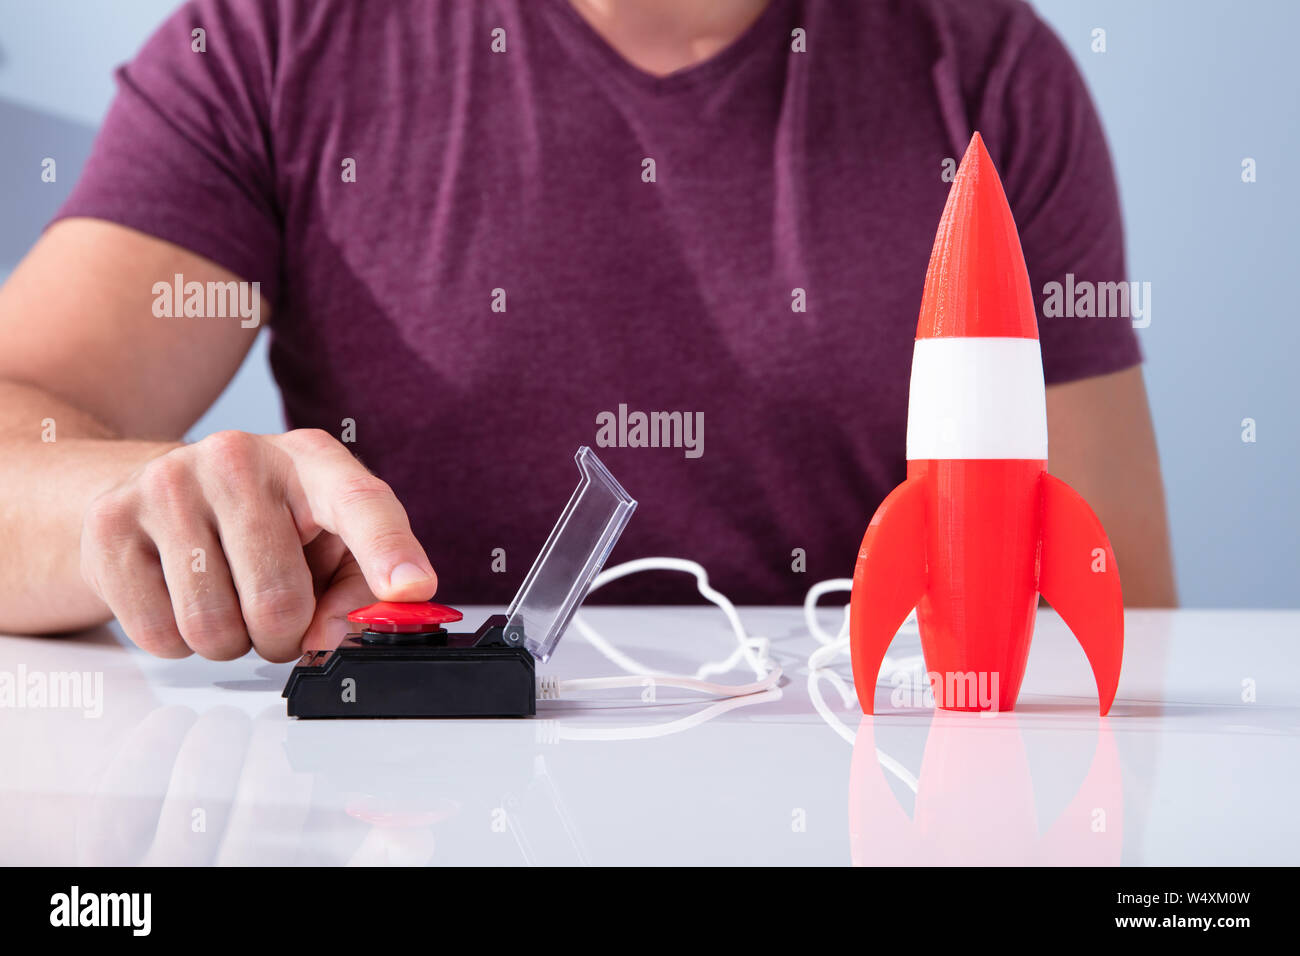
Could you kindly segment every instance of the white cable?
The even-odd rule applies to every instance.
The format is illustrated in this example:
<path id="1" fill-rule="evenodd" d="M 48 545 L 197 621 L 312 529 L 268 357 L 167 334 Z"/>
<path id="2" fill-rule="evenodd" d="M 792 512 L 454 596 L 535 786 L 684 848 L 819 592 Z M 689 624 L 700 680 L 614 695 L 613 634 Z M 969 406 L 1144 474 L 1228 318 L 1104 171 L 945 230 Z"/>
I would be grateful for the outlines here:
<path id="1" fill-rule="evenodd" d="M 830 644 L 826 644 L 813 651 L 807 659 L 807 666 L 810 671 L 815 671 L 830 665 L 834 659 L 850 646 L 847 638 Z"/>
<path id="2" fill-rule="evenodd" d="M 843 606 L 843 619 L 838 635 L 831 636 L 821 628 L 817 620 L 817 602 L 825 594 L 836 591 L 852 590 L 852 579 L 841 578 L 826 580 L 813 585 L 806 594 L 803 606 L 804 619 L 808 631 L 821 645 L 809 655 L 806 665 L 810 673 L 829 667 L 840 654 L 849 649 L 850 604 Z M 893 674 L 901 670 L 912 670 L 923 665 L 923 657 L 919 655 L 910 655 L 900 658 L 885 657 L 882 662 L 879 683 L 886 683 Z M 899 633 L 918 633 L 915 608 L 900 626 Z"/>
<path id="3" fill-rule="evenodd" d="M 723 610 L 736 639 L 737 649 L 725 660 L 702 664 L 693 677 L 663 672 L 643 664 L 612 646 L 578 614 L 572 622 L 576 630 L 594 647 L 629 674 L 604 677 L 563 680 L 547 675 L 538 679 L 537 696 L 539 700 L 556 700 L 564 695 L 594 690 L 654 686 L 666 686 L 730 698 L 742 697 L 774 689 L 779 685 L 783 671 L 769 659 L 770 639 L 747 634 L 733 602 L 710 585 L 706 570 L 697 562 L 679 558 L 651 557 L 626 562 L 605 570 L 596 577 L 588 590 L 588 594 L 609 583 L 632 574 L 656 570 L 676 571 L 693 574 L 700 595 Z M 740 685 L 722 684 L 703 680 L 710 675 L 731 670 L 742 659 L 747 661 L 758 679 L 751 683 Z"/>
<path id="4" fill-rule="evenodd" d="M 642 664 L 611 645 L 577 614 L 571 623 L 595 649 L 629 673 L 623 675 L 563 680 L 545 674 L 537 680 L 537 699 L 557 700 L 573 694 L 597 690 L 664 686 L 715 695 L 723 698 L 699 712 L 665 724 L 628 728 L 564 728 L 556 721 L 545 721 L 547 739 L 594 740 L 646 739 L 683 731 L 734 708 L 780 696 L 779 684 L 783 671 L 769 659 L 770 640 L 747 634 L 733 603 L 709 584 L 707 572 L 699 563 L 685 559 L 656 557 L 633 560 L 605 570 L 593 581 L 588 594 L 606 584 L 632 574 L 655 570 L 681 571 L 695 576 L 698 593 L 724 611 L 738 646 L 725 661 L 702 664 L 694 678 L 662 672 Z M 815 708 L 833 729 L 852 745 L 857 736 L 834 715 L 820 693 L 820 681 L 825 678 L 835 687 L 845 708 L 855 704 L 855 694 L 830 664 L 850 646 L 850 603 L 843 606 L 840 630 L 834 636 L 823 630 L 817 620 L 817 601 L 827 593 L 852 590 L 852 579 L 842 578 L 816 582 L 805 595 L 803 611 L 807 632 L 821 645 L 807 657 L 809 695 Z M 742 657 L 750 664 L 759 680 L 744 685 L 728 685 L 703 680 L 710 674 L 730 670 Z M 901 671 L 925 665 L 920 654 L 894 659 L 885 656 L 881 664 L 880 683 Z M 882 765 L 916 793 L 919 782 L 903 765 L 877 747 L 876 756 Z M 918 631 L 915 608 L 900 626 L 899 633 Z"/>
<path id="5" fill-rule="evenodd" d="M 733 697 L 715 702 L 701 710 L 669 722 L 613 728 L 582 726 L 573 726 L 572 722 L 547 719 L 538 722 L 538 743 L 555 744 L 562 740 L 581 741 L 621 741 L 659 738 L 689 730 L 732 710 L 783 698 L 780 688 L 773 688 L 762 693 L 740 697 Z"/>
<path id="6" fill-rule="evenodd" d="M 777 687 L 783 672 L 770 658 L 770 639 L 747 634 L 735 605 L 709 583 L 707 571 L 697 562 L 679 558 L 651 557 L 624 562 L 599 574 L 590 585 L 588 595 L 608 583 L 636 573 L 661 570 L 693 574 L 700 595 L 723 610 L 736 640 L 736 649 L 725 659 L 700 665 L 693 678 L 653 669 L 614 647 L 579 614 L 574 616 L 572 624 L 589 644 L 627 673 L 617 676 L 564 680 L 548 675 L 538 678 L 537 691 L 538 700 L 556 700 L 567 694 L 596 690 L 646 687 L 649 683 L 726 697 L 748 696 Z M 805 662 L 810 674 L 825 670 L 849 647 L 850 605 L 845 604 L 839 633 L 832 635 L 821 628 L 817 619 L 818 601 L 824 594 L 852 589 L 853 581 L 847 577 L 816 582 L 805 595 L 803 611 L 806 628 L 819 645 Z M 732 670 L 742 659 L 748 663 L 758 680 L 744 685 L 721 684 L 705 680 L 708 676 Z M 885 657 L 881 670 L 882 681 L 900 670 L 911 670 L 924 660 L 919 654 L 896 659 Z M 841 677 L 828 673 L 848 706 L 853 700 Z M 916 629 L 914 610 L 900 628 L 900 632 Z"/>
<path id="7" fill-rule="evenodd" d="M 817 620 L 816 614 L 818 601 L 825 593 L 852 589 L 852 579 L 840 578 L 825 580 L 814 584 L 806 594 L 803 605 L 804 619 L 809 633 L 822 645 L 829 645 L 839 641 L 847 640 L 849 627 L 849 604 L 844 605 L 843 620 L 838 634 L 833 636 L 822 630 Z"/>
<path id="8" fill-rule="evenodd" d="M 832 712 L 820 693 L 819 681 L 824 678 L 833 680 L 843 696 L 844 689 L 835 672 L 827 670 L 809 673 L 808 682 L 809 696 L 819 714 L 831 728 L 851 746 L 855 746 L 857 742 L 856 731 L 851 730 Z M 896 777 L 914 793 L 919 791 L 919 780 L 902 764 L 877 746 L 876 753 L 878 761 L 885 769 Z M 846 703 L 852 703 L 854 699 L 851 694 L 846 699 Z"/>
<path id="9" fill-rule="evenodd" d="M 828 680 L 839 694 L 843 707 L 849 707 L 855 704 L 857 700 L 853 686 L 842 678 L 840 674 L 829 668 L 810 670 L 808 675 L 810 694 L 815 681 Z M 819 689 L 816 696 L 820 697 Z"/>
<path id="10" fill-rule="evenodd" d="M 851 745 L 857 745 L 857 733 L 846 726 L 832 711 L 820 692 L 820 680 L 828 680 L 835 687 L 845 708 L 856 705 L 856 696 L 848 684 L 828 665 L 849 647 L 850 605 L 844 605 L 842 626 L 837 636 L 832 637 L 821 630 L 816 619 L 817 601 L 822 595 L 835 591 L 852 589 L 852 579 L 833 579 L 816 583 L 806 594 L 803 611 L 808 631 L 821 645 L 807 658 L 809 697 L 818 713 L 835 732 Z M 877 747 L 876 756 L 879 763 L 914 793 L 919 793 L 919 781 L 903 764 Z M 899 671 L 923 666 L 923 656 L 910 655 L 895 660 L 886 656 L 882 662 L 879 683 L 883 683 Z M 899 633 L 918 630 L 914 609 L 900 626 Z"/>
<path id="11" fill-rule="evenodd" d="M 764 679 L 743 685 L 732 685 L 709 682 L 691 678 L 668 675 L 629 675 L 561 680 L 549 675 L 538 678 L 537 695 L 538 700 L 550 700 L 561 699 L 567 694 L 606 689 L 667 687 L 695 691 L 716 696 L 733 697 L 746 696 L 771 689 L 777 685 L 782 675 L 781 669 L 775 666 Z"/>
<path id="12" fill-rule="evenodd" d="M 626 562 L 605 570 L 597 576 L 588 590 L 588 594 L 609 583 L 632 574 L 655 570 L 677 571 L 692 574 L 696 579 L 697 590 L 705 599 L 718 606 L 727 618 L 738 643 L 738 651 L 725 661 L 702 666 L 695 676 L 699 678 L 731 669 L 739 656 L 745 657 L 757 677 L 762 678 L 768 671 L 766 652 L 770 642 L 766 639 L 747 635 L 733 602 L 710 585 L 707 572 L 699 563 L 685 559 L 665 557 L 650 557 Z"/>

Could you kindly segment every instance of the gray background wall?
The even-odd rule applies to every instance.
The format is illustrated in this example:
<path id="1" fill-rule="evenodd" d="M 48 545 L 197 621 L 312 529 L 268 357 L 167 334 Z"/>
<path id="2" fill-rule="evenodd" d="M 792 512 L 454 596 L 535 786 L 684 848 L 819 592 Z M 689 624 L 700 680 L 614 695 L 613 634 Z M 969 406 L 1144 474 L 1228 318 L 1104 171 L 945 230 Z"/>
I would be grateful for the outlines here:
<path id="1" fill-rule="evenodd" d="M 1107 129 L 1118 173 L 1128 229 L 1130 278 L 1152 284 L 1151 325 L 1139 332 L 1148 360 L 1146 371 L 1165 474 L 1182 602 L 1199 607 L 1300 607 L 1300 508 L 1296 476 L 1300 468 L 1300 385 L 1297 283 L 1300 279 L 1300 74 L 1295 67 L 1294 40 L 1300 33 L 1300 4 L 1289 0 L 1092 0 L 1037 0 L 1035 6 L 1066 42 L 1090 84 Z M 76 179 L 113 92 L 111 69 L 131 56 L 155 25 L 179 4 L 174 0 L 0 0 L 0 280 L 12 270 Z M 269 376 L 263 338 L 229 389 L 191 433 L 196 437 L 224 427 L 273 432 L 282 429 L 278 396 Z M 40 161 L 47 155 L 58 159 L 58 183 L 40 184 Z M 1241 162 L 1247 156 L 1257 161 L 1257 183 L 1241 182 Z M 1241 441 L 1243 418 L 1257 421 L 1257 442 Z M 1106 30 L 1106 53 L 1091 51 L 1092 30 Z"/>

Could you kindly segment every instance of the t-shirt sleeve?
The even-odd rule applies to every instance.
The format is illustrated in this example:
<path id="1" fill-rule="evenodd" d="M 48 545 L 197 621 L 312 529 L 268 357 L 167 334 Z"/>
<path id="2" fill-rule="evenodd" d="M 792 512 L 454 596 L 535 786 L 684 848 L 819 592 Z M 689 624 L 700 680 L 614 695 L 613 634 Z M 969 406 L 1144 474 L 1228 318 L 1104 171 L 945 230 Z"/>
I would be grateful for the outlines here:
<path id="1" fill-rule="evenodd" d="M 984 105 L 989 124 L 999 127 L 997 162 L 1016 218 L 1038 310 L 1045 379 L 1048 385 L 1118 371 L 1142 362 L 1130 306 L 1123 308 L 1124 297 L 1112 283 L 1127 283 L 1122 216 L 1113 168 L 1102 126 L 1085 85 L 1067 49 L 1043 22 L 1031 14 L 1021 43 L 1007 66 L 999 97 Z"/>
<path id="2" fill-rule="evenodd" d="M 282 228 L 276 196 L 269 117 L 274 77 L 274 4 L 256 0 L 191 0 L 164 23 L 131 62 L 117 71 L 117 93 L 79 180 L 55 218 L 88 217 L 114 222 L 182 246 L 223 266 L 246 281 L 260 281 L 262 294 L 273 304 L 277 301 Z"/>

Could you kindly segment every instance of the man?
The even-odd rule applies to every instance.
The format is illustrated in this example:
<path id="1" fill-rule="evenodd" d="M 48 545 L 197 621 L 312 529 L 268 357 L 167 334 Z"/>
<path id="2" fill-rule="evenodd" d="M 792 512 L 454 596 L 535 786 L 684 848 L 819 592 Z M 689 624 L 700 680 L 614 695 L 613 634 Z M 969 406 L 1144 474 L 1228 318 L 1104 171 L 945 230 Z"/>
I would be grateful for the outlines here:
<path id="1" fill-rule="evenodd" d="M 193 0 L 172 17 L 119 76 L 120 91 L 73 197 L 0 292 L 0 481 L 3 485 L 0 630 L 76 629 L 115 615 L 139 646 L 163 656 L 295 658 L 304 644 L 337 640 L 348 610 L 376 599 L 503 603 L 545 537 L 573 482 L 568 456 L 591 443 L 642 504 L 618 554 L 668 553 L 700 560 L 738 603 L 792 603 L 818 578 L 847 576 L 867 517 L 902 476 L 908 373 L 921 282 L 951 173 L 972 130 L 979 128 L 1004 178 L 1036 292 L 1053 282 L 1098 283 L 1125 279 L 1118 202 L 1102 130 L 1067 52 L 1019 0 L 919 0 L 855 4 L 796 0 L 500 0 L 481 3 L 423 0 Z M 1174 601 L 1159 470 L 1132 325 L 1127 316 L 1041 316 L 1053 470 L 1086 497 L 1111 532 L 1130 604 Z M 186 446 L 178 441 L 233 375 L 263 324 L 291 431 L 267 437 L 227 431 Z M 670 579 L 619 593 L 622 600 L 669 600 L 686 594 Z"/>

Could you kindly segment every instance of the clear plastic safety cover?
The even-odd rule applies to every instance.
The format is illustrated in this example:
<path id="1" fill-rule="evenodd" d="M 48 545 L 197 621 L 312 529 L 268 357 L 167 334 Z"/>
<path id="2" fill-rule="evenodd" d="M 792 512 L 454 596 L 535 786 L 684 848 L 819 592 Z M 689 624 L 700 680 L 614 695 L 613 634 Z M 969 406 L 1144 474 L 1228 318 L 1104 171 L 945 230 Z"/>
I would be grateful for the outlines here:
<path id="1" fill-rule="evenodd" d="M 581 480 L 507 611 L 506 635 L 522 634 L 524 647 L 542 662 L 549 658 L 637 505 L 587 445 L 580 447 L 575 456 Z"/>

